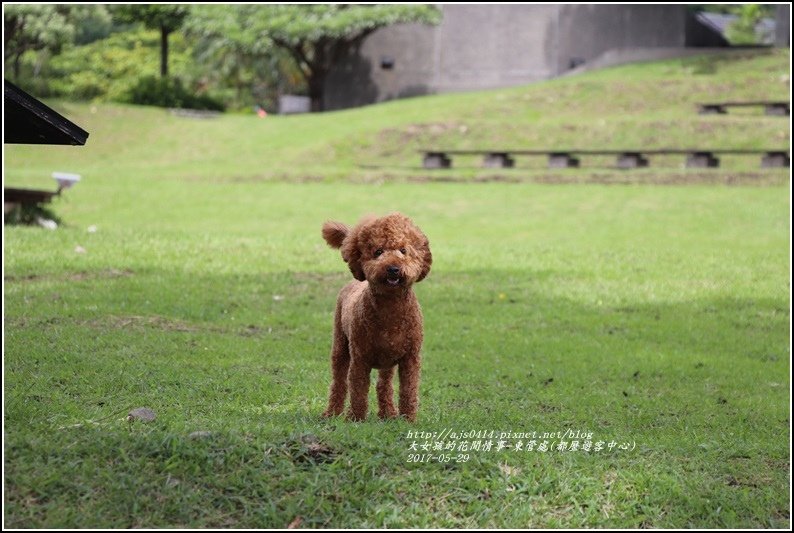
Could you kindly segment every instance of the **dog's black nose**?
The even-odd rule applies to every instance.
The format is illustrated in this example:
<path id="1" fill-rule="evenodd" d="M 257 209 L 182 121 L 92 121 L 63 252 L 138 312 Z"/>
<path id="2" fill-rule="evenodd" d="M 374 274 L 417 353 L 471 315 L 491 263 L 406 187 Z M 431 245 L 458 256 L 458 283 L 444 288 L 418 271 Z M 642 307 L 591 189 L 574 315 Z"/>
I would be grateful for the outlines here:
<path id="1" fill-rule="evenodd" d="M 387 273 L 391 275 L 398 275 L 400 271 L 399 267 L 394 266 L 391 266 L 387 267 Z"/>

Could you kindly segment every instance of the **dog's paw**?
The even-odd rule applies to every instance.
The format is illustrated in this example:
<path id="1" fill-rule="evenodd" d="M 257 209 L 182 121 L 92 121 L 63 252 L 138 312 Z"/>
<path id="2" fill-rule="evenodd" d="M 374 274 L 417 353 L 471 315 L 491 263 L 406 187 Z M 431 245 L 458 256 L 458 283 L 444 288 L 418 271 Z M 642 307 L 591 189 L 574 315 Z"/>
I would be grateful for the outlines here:
<path id="1" fill-rule="evenodd" d="M 388 410 L 386 411 L 379 411 L 378 416 L 381 419 L 390 419 L 397 418 L 399 415 L 397 411 L 395 410 Z"/>
<path id="2" fill-rule="evenodd" d="M 366 414 L 355 413 L 353 412 L 348 412 L 346 416 L 346 420 L 354 422 L 360 422 L 365 420 L 366 418 Z"/>
<path id="3" fill-rule="evenodd" d="M 327 410 L 322 413 L 321 418 L 325 419 L 339 416 L 342 412 L 336 412 L 328 410 Z"/>

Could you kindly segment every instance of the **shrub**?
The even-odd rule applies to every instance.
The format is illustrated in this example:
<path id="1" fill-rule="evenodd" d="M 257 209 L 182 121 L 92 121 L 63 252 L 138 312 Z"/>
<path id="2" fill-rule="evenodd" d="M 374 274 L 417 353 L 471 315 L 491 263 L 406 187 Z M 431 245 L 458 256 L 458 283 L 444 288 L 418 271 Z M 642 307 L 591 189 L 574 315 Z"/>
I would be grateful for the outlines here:
<path id="1" fill-rule="evenodd" d="M 158 74 L 159 70 L 159 32 L 140 29 L 111 34 L 108 38 L 85 45 L 73 47 L 43 63 L 39 77 L 49 81 L 49 91 L 35 94 L 62 97 L 74 100 L 127 101 L 129 92 L 142 76 Z M 188 45 L 181 36 L 175 35 L 171 41 L 170 62 L 172 75 L 182 78 L 188 77 L 192 62 Z"/>
<path id="2" fill-rule="evenodd" d="M 4 213 L 4 224 L 15 225 L 42 225 L 42 221 L 53 221 L 56 225 L 60 226 L 62 221 L 50 208 L 39 205 L 21 204 L 9 210 Z"/>
<path id="3" fill-rule="evenodd" d="M 141 105 L 147 105 L 163 107 L 223 111 L 225 106 L 219 101 L 208 95 L 196 95 L 188 91 L 179 79 L 168 77 L 164 78 L 153 76 L 146 76 L 131 87 L 127 95 L 126 102 Z"/>

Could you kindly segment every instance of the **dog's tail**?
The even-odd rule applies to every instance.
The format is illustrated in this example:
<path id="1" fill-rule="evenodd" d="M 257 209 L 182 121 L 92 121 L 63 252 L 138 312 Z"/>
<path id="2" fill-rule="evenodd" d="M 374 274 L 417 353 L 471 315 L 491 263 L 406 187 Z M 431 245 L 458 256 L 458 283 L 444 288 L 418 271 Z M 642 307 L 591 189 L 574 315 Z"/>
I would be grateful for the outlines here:
<path id="1" fill-rule="evenodd" d="M 325 241 L 333 248 L 340 248 L 345 238 L 350 233 L 350 228 L 346 225 L 342 223 L 333 221 L 326 221 L 322 227 L 322 235 Z"/>

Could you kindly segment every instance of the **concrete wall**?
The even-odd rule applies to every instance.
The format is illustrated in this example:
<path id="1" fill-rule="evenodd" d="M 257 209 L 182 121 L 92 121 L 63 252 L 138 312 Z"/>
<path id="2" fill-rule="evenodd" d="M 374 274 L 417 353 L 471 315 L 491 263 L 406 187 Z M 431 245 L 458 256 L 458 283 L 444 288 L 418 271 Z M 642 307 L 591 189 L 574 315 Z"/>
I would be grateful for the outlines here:
<path id="1" fill-rule="evenodd" d="M 790 4 L 776 6 L 776 17 L 775 46 L 782 47 L 786 47 L 790 46 L 790 27 L 791 23 Z"/>
<path id="2" fill-rule="evenodd" d="M 431 27 L 415 24 L 393 26 L 376 31 L 331 74 L 327 80 L 325 99 L 327 109 L 339 109 L 404 97 L 435 93 L 506 87 L 555 77 L 582 63 L 589 63 L 609 51 L 636 48 L 668 48 L 685 46 L 687 37 L 687 15 L 685 5 L 461 5 L 440 5 L 444 19 L 438 27 Z M 381 68 L 384 61 L 392 64 L 391 68 Z"/>
<path id="3" fill-rule="evenodd" d="M 442 9 L 444 18 L 437 30 L 436 51 L 436 75 L 431 85 L 435 91 L 441 92 L 480 89 L 513 85 L 546 78 L 553 73 L 553 52 L 549 44 L 549 36 L 554 37 L 555 23 L 558 7 L 553 5 L 444 5 Z"/>
<path id="4" fill-rule="evenodd" d="M 600 56 L 610 50 L 622 50 L 640 47 L 646 48 L 663 47 L 684 47 L 686 36 L 686 6 L 650 5 L 590 5 L 568 5 L 559 7 L 559 19 L 557 47 L 557 74 L 561 74 L 570 69 L 573 63 L 582 60 L 586 63 Z"/>

